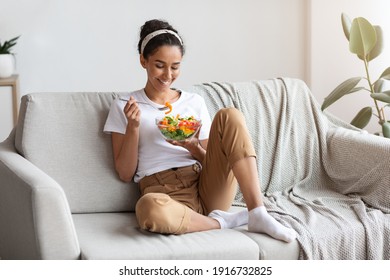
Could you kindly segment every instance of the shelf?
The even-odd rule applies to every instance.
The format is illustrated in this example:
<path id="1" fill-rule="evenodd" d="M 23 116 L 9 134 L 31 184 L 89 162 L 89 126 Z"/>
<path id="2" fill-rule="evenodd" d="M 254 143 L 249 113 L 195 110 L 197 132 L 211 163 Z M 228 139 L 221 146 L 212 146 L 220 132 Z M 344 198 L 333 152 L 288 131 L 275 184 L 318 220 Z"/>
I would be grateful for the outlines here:
<path id="1" fill-rule="evenodd" d="M 13 117 L 14 125 L 16 125 L 18 116 L 18 108 L 19 92 L 18 79 L 19 79 L 18 75 L 12 75 L 11 77 L 7 78 L 0 78 L 0 87 L 11 87 L 12 89 L 13 110 Z"/>

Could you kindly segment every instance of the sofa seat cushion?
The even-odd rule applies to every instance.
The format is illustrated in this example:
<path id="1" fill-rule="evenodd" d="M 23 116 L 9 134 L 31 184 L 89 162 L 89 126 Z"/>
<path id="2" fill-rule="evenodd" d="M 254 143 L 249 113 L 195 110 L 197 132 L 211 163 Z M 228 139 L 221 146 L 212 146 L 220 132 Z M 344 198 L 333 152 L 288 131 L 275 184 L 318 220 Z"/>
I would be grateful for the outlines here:
<path id="1" fill-rule="evenodd" d="M 109 259 L 113 260 L 126 259 L 149 260 L 158 259 L 259 259 L 259 249 L 257 243 L 241 232 L 234 230 L 215 230 L 179 235 L 166 235 L 151 233 L 139 229 L 136 219 L 135 213 L 105 213 L 83 214 L 73 214 L 73 217 L 80 244 L 82 259 Z"/>
<path id="2" fill-rule="evenodd" d="M 292 241 L 291 243 L 287 243 L 273 238 L 265 234 L 262 234 L 250 232 L 247 231 L 247 226 L 244 226 L 237 229 L 238 230 L 249 237 L 258 244 L 259 251 L 259 255 L 261 260 L 298 260 L 300 255 L 300 246 L 297 240 Z"/>

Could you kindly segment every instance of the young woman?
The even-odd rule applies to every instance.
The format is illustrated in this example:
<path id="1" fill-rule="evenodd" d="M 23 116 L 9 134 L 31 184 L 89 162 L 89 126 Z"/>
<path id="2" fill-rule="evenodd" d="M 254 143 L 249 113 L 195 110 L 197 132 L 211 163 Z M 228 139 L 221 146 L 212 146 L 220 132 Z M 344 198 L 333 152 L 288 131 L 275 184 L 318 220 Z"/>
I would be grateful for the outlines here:
<path id="1" fill-rule="evenodd" d="M 237 109 L 227 108 L 219 110 L 211 123 L 204 99 L 198 95 L 172 88 L 172 84 L 179 77 L 184 48 L 183 40 L 178 33 L 169 23 L 159 20 L 149 20 L 141 27 L 140 38 L 138 46 L 141 66 L 146 70 L 147 80 L 144 88 L 133 92 L 124 98 L 129 101 L 117 100 L 112 104 L 104 129 L 105 132 L 112 134 L 112 143 L 116 170 L 121 180 L 128 181 L 133 180 L 139 184 L 141 196 L 136 206 L 136 215 L 140 228 L 154 232 L 170 234 L 179 234 L 214 229 L 231 228 L 246 224 L 251 232 L 265 233 L 276 239 L 290 242 L 296 238 L 295 231 L 282 225 L 267 212 L 263 203 L 259 184 L 255 153 L 242 115 Z M 165 114 L 157 109 L 167 102 L 172 103 L 174 114 L 195 116 L 202 120 L 202 126 L 196 137 L 185 141 L 166 141 L 158 131 L 155 121 L 156 117 L 162 118 Z M 237 180 L 245 200 L 248 209 L 235 213 L 227 212 L 235 196 Z"/>

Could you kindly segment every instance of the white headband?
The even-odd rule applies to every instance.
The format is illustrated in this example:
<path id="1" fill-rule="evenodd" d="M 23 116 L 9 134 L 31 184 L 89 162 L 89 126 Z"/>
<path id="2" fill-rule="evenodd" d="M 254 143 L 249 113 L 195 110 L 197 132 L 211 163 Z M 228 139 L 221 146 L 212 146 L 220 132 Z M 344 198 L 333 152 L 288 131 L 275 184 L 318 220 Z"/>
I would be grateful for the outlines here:
<path id="1" fill-rule="evenodd" d="M 161 35 L 159 34 L 164 34 L 168 33 L 174 35 L 179 41 L 182 46 L 182 40 L 179 35 L 175 32 L 171 30 L 166 29 L 162 29 L 153 32 L 147 35 L 143 40 L 141 46 L 141 54 L 143 54 L 144 49 L 150 40 L 156 36 Z"/>

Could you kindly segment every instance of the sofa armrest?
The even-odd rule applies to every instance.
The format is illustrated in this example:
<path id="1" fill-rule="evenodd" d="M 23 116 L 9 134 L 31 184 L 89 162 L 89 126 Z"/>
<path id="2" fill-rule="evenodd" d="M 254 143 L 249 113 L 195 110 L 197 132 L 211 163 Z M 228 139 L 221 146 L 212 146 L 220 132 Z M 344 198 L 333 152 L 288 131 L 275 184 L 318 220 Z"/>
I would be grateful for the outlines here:
<path id="1" fill-rule="evenodd" d="M 78 241 L 67 200 L 61 187 L 51 178 L 16 152 L 10 139 L 0 144 L 0 259 L 78 259 L 81 255 Z"/>
<path id="2" fill-rule="evenodd" d="M 331 180 L 335 183 L 334 186 L 340 193 L 359 197 L 366 203 L 387 213 L 389 212 L 390 183 L 390 140 L 382 137 L 373 135 L 363 131 L 355 131 L 343 128 L 331 128 L 327 135 L 327 152 L 323 156 L 324 166 Z"/>

